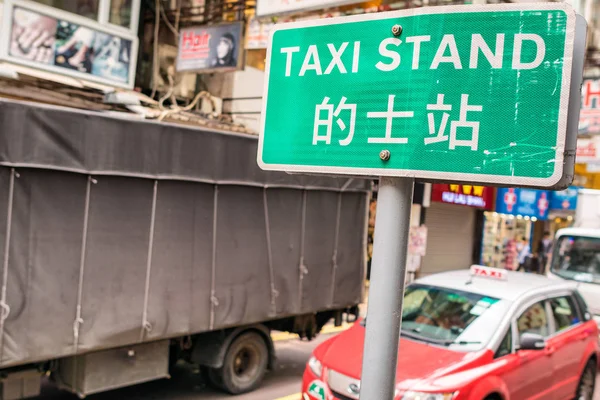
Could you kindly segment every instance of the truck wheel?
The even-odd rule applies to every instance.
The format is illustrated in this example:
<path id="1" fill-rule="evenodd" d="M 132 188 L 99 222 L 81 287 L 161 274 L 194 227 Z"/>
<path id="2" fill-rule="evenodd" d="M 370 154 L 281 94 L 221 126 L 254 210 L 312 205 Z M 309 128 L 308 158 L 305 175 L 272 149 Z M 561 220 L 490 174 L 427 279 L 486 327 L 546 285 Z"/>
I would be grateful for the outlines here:
<path id="1" fill-rule="evenodd" d="M 578 384 L 576 397 L 574 398 L 577 400 L 592 400 L 594 395 L 596 374 L 596 362 L 594 359 L 590 359 L 587 363 L 581 376 Z"/>
<path id="2" fill-rule="evenodd" d="M 225 391 L 231 394 L 240 394 L 252 391 L 259 386 L 263 379 L 267 369 L 269 354 L 267 346 L 263 338 L 257 332 L 247 332 L 235 338 L 229 347 L 225 356 L 223 367 L 211 371 L 210 376 L 210 380 L 213 385 L 218 386 Z"/>
<path id="3" fill-rule="evenodd" d="M 205 372 L 204 378 L 208 381 L 209 385 L 215 389 L 222 390 L 224 390 L 221 373 L 221 369 L 206 367 Z"/>

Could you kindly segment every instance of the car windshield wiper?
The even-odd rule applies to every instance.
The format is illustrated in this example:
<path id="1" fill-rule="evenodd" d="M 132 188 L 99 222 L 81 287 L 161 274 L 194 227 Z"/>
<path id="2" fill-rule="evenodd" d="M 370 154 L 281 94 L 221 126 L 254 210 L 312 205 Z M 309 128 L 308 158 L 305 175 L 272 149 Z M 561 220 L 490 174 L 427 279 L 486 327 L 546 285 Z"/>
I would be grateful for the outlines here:
<path id="1" fill-rule="evenodd" d="M 404 327 L 401 331 L 402 335 L 410 338 L 435 344 L 438 344 L 446 346 L 453 345 L 451 344 L 460 345 L 481 344 L 481 341 L 470 341 L 458 340 L 460 341 L 452 340 L 446 340 L 431 338 L 424 336 L 419 334 L 421 329 L 417 328 L 404 329 Z"/>
<path id="2" fill-rule="evenodd" d="M 481 344 L 481 341 L 470 341 L 458 340 L 460 341 L 452 340 L 446 340 L 448 341 L 444 341 L 444 344 L 448 346 L 453 344 L 462 345 Z"/>
<path id="3" fill-rule="evenodd" d="M 446 341 L 437 339 L 431 338 L 418 334 L 421 330 L 417 328 L 413 328 L 408 330 L 403 328 L 402 330 L 401 328 L 401 335 L 414 339 L 430 343 L 436 344 L 440 344 L 444 345 Z"/>

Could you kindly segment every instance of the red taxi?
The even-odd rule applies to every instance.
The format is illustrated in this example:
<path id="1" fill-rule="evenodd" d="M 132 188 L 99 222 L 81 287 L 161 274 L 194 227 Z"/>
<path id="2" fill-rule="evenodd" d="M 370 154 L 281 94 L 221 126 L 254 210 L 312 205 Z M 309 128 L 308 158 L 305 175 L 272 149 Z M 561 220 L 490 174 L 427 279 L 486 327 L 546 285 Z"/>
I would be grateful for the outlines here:
<path id="1" fill-rule="evenodd" d="M 395 400 L 490 400 L 563 399 L 592 400 L 599 357 L 598 329 L 575 285 L 536 275 L 475 266 L 470 269 L 433 275 L 416 281 L 407 287 L 404 302 L 397 368 Z M 359 398 L 363 346 L 367 316 L 348 330 L 326 341 L 316 348 L 306 367 L 303 378 L 302 400 L 354 400 Z"/>

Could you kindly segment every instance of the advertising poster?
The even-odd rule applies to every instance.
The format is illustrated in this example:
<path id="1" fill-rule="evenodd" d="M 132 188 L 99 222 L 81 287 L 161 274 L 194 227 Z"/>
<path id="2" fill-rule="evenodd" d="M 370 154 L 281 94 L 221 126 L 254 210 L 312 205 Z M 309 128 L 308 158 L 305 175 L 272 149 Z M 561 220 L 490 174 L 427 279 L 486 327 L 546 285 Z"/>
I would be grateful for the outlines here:
<path id="1" fill-rule="evenodd" d="M 409 236 L 408 253 L 412 255 L 417 255 L 422 257 L 426 255 L 427 239 L 427 228 L 424 224 L 420 226 L 411 226 L 410 229 Z"/>
<path id="2" fill-rule="evenodd" d="M 126 39 L 105 33 L 61 19 L 47 16 L 21 7 L 14 7 L 12 18 L 12 25 L 8 55 L 14 59 L 27 61 L 34 64 L 58 67 L 65 70 L 70 70 L 100 78 L 106 82 L 113 83 L 127 84 L 130 80 L 130 68 L 132 60 L 132 40 Z"/>
<path id="3" fill-rule="evenodd" d="M 572 211 L 576 209 L 577 204 L 578 188 L 576 187 L 568 187 L 570 188 L 560 191 L 555 191 L 551 193 L 550 210 L 567 210 Z"/>
<path id="4" fill-rule="evenodd" d="M 177 58 L 177 72 L 192 72 L 223 71 L 241 69 L 243 44 L 242 42 L 243 32 L 243 25 L 240 21 L 235 23 L 209 26 L 187 28 L 180 31 L 179 40 L 179 50 Z"/>

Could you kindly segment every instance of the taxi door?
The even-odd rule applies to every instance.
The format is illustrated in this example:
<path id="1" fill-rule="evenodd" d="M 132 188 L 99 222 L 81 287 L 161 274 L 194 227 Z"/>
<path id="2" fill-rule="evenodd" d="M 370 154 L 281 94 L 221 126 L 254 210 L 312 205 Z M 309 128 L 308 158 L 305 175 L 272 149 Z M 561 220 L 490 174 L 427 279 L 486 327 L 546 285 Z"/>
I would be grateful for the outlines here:
<path id="1" fill-rule="evenodd" d="M 546 338 L 550 336 L 550 321 L 544 300 L 528 305 L 517 317 L 512 331 L 516 333 L 515 342 L 516 351 L 513 356 L 516 360 L 514 369 L 505 372 L 504 378 L 512 399 L 519 400 L 539 399 L 548 400 L 554 400 L 554 394 L 552 382 L 553 376 L 553 354 L 545 349 L 537 350 L 519 350 L 520 338 L 523 333 L 531 333 L 540 335 Z"/>
<path id="2" fill-rule="evenodd" d="M 547 342 L 547 351 L 553 351 L 553 382 L 556 394 L 554 398 L 559 400 L 574 399 L 581 371 L 580 369 L 589 340 L 595 340 L 593 327 L 580 316 L 577 308 L 575 299 L 570 294 L 553 297 L 548 300 L 549 307 L 552 314 L 555 333 Z"/>

